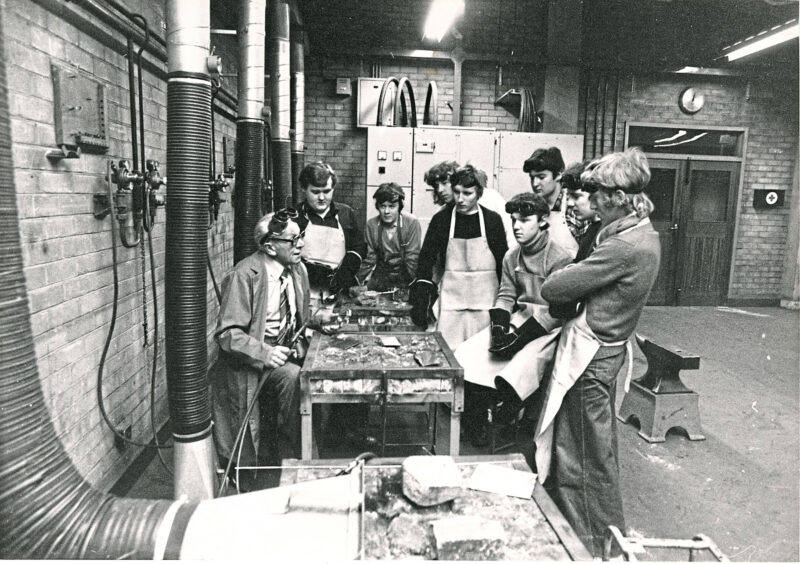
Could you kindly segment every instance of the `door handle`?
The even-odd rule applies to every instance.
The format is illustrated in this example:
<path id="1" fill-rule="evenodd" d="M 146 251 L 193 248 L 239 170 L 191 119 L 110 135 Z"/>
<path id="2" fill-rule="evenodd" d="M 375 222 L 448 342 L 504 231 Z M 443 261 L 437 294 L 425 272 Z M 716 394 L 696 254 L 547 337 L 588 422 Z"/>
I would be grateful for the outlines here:
<path id="1" fill-rule="evenodd" d="M 678 223 L 674 224 L 668 229 L 671 231 L 677 231 L 679 228 Z"/>

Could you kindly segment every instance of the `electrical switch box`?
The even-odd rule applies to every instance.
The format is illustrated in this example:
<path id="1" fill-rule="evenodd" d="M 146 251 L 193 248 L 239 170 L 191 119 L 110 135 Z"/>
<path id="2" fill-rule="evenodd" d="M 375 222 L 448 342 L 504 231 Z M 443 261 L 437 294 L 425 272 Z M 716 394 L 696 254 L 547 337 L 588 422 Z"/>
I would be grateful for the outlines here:
<path id="1" fill-rule="evenodd" d="M 54 88 L 54 113 L 57 145 L 73 148 L 80 148 L 88 152 L 102 153 L 108 150 L 106 107 L 106 90 L 103 84 L 73 68 L 51 64 L 52 76 Z"/>
<path id="2" fill-rule="evenodd" d="M 352 96 L 352 91 L 351 82 L 349 78 L 336 78 L 336 95 L 345 96 Z"/>

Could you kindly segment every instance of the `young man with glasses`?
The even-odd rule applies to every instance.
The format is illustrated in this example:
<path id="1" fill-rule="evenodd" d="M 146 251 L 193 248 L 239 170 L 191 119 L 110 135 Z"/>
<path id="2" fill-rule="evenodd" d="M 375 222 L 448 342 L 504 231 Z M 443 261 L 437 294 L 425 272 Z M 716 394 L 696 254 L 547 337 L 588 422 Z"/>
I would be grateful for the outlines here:
<path id="1" fill-rule="evenodd" d="M 214 419 L 214 435 L 219 455 L 225 461 L 238 456 L 238 451 L 234 452 L 234 442 L 248 406 L 252 402 L 260 379 L 267 378 L 251 415 L 241 448 L 240 464 L 251 465 L 259 463 L 263 401 L 271 400 L 276 404 L 277 452 L 271 454 L 273 463 L 287 457 L 299 457 L 299 370 L 305 347 L 303 341 L 296 339 L 297 332 L 309 319 L 309 284 L 306 269 L 300 260 L 304 244 L 303 233 L 296 221 L 297 212 L 285 209 L 262 217 L 256 225 L 254 235 L 258 250 L 235 265 L 223 284 L 223 295 L 215 336 L 219 349 L 219 357 L 209 373 Z"/>

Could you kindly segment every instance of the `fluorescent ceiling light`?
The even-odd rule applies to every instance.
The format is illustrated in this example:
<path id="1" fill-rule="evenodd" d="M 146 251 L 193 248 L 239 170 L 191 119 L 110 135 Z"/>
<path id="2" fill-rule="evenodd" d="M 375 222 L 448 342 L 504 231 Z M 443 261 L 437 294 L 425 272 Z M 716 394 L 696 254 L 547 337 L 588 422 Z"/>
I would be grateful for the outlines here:
<path id="1" fill-rule="evenodd" d="M 776 26 L 753 37 L 729 47 L 741 46 L 724 55 L 730 62 L 794 39 L 798 37 L 800 30 L 797 21 L 793 19 L 780 26 Z M 751 39 L 754 41 L 746 42 Z"/>
<path id="2" fill-rule="evenodd" d="M 447 31 L 456 19 L 458 17 L 464 13 L 464 0 L 433 0 L 425 25 L 424 38 L 434 39 L 437 41 L 441 41 Z"/>

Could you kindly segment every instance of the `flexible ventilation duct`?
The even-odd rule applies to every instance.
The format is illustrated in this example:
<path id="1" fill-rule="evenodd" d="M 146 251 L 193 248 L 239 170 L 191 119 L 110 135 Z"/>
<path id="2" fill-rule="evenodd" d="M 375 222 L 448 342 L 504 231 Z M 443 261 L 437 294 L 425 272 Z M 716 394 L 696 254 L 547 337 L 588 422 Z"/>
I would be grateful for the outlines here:
<path id="1" fill-rule="evenodd" d="M 271 48 L 270 53 L 270 74 L 272 119 L 271 136 L 271 153 L 273 161 L 273 209 L 278 210 L 292 203 L 292 179 L 290 130 L 291 126 L 290 61 L 290 30 L 289 5 L 283 0 L 269 0 L 269 15 Z"/>
<path id="2" fill-rule="evenodd" d="M 238 95 L 236 170 L 235 190 L 233 196 L 234 216 L 234 264 L 257 250 L 253 235 L 255 226 L 261 216 L 262 204 L 261 200 L 262 162 L 264 151 L 264 124 L 262 113 L 264 102 L 264 68 L 266 0 L 241 0 L 239 7 L 239 20 L 237 33 L 239 50 Z"/>
<path id="3" fill-rule="evenodd" d="M 56 434 L 42 395 L 30 322 L 30 313 L 25 284 L 12 162 L 4 46 L 0 41 L 0 281 L 0 450 L 0 559 L 36 558 L 73 559 L 150 559 L 157 556 L 156 545 L 164 545 L 169 532 L 169 515 L 174 515 L 178 504 L 168 501 L 121 499 L 95 490 L 83 480 L 71 462 Z M 3 24 L 0 10 L 0 29 Z"/>
<path id="4" fill-rule="evenodd" d="M 166 356 L 168 395 L 175 447 L 175 498 L 185 495 L 192 499 L 213 498 L 215 465 L 211 433 L 211 409 L 206 380 L 207 364 L 206 321 L 207 317 L 207 295 L 206 262 L 207 244 L 209 155 L 211 132 L 211 84 L 207 61 L 210 44 L 210 17 L 209 0 L 168 0 L 167 6 L 168 83 L 167 88 L 167 162 L 169 177 L 166 211 L 165 308 L 167 349 Z"/>
<path id="5" fill-rule="evenodd" d="M 301 26 L 296 25 L 291 28 L 291 128 L 294 132 L 291 154 L 292 170 L 292 200 L 296 203 L 300 198 L 299 176 L 304 164 L 304 140 L 305 84 L 304 61 L 304 31 Z"/>

